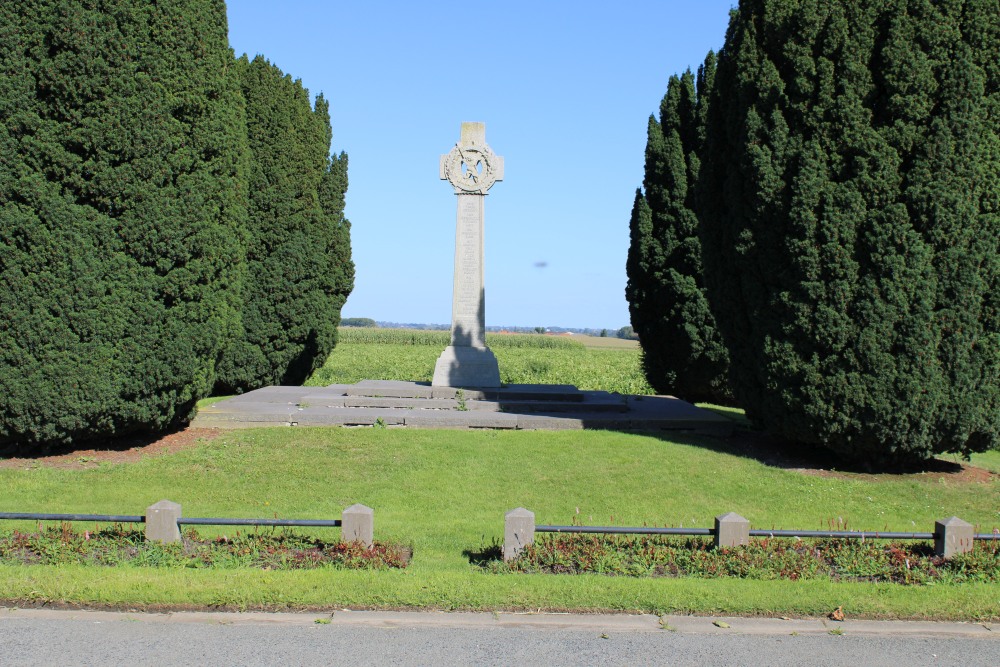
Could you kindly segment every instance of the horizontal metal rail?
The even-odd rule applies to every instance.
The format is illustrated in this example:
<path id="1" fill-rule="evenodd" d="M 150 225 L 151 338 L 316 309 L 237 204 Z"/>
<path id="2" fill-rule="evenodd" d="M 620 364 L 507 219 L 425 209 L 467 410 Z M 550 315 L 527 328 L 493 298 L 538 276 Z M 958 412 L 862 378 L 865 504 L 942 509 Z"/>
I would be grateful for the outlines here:
<path id="1" fill-rule="evenodd" d="M 68 522 L 77 521 L 90 521 L 105 522 L 128 523 L 145 523 L 145 517 L 134 515 L 102 515 L 80 514 L 58 514 L 36 513 L 0 513 L 0 520 L 31 520 L 64 521 Z"/>
<path id="2" fill-rule="evenodd" d="M 180 517 L 177 522 L 180 525 L 222 525 L 253 526 L 294 526 L 317 527 L 341 527 L 342 521 L 336 520 L 258 519 L 226 518 L 196 518 Z"/>
<path id="3" fill-rule="evenodd" d="M 711 529 L 689 528 L 667 528 L 645 527 L 614 527 L 559 525 L 535 525 L 535 532 L 573 533 L 591 533 L 669 535 L 713 535 L 715 531 Z"/>
<path id="4" fill-rule="evenodd" d="M 789 537 L 812 538 L 851 539 L 935 540 L 935 534 L 924 532 L 858 531 L 845 531 L 773 530 L 753 529 L 748 532 L 751 537 Z M 673 528 L 555 525 L 535 525 L 535 532 L 564 533 L 664 535 L 699 536 L 708 536 L 715 535 L 715 530 L 711 528 Z M 1000 531 L 991 533 L 978 533 L 973 535 L 974 540 L 1000 540 Z"/>
<path id="5" fill-rule="evenodd" d="M 770 530 L 751 529 L 748 534 L 753 537 L 794 537 L 825 538 L 860 539 L 889 539 L 912 540 L 933 540 L 935 536 L 933 533 L 873 531 L 826 531 Z"/>
<path id="6" fill-rule="evenodd" d="M 342 520 L 277 519 L 237 518 L 206 518 L 180 517 L 177 522 L 180 525 L 226 525 L 249 526 L 290 526 L 313 527 L 342 527 Z M 145 523 L 145 516 L 137 515 L 58 514 L 40 513 L 0 513 L 0 520 L 29 520 L 70 522 L 79 521 L 87 521 L 117 523 Z"/>

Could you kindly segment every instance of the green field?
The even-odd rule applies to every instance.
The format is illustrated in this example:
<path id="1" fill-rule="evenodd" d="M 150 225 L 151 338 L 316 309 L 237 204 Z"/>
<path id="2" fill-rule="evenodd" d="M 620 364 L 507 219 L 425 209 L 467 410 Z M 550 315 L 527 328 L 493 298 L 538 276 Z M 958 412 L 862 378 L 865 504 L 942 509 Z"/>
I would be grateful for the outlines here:
<path id="1" fill-rule="evenodd" d="M 776 580 L 617 577 L 597 575 L 490 574 L 473 563 L 502 540 L 504 512 L 520 505 L 535 511 L 537 523 L 711 527 L 714 516 L 731 510 L 746 516 L 755 527 L 813 529 L 841 526 L 856 529 L 930 532 L 936 519 L 957 515 L 986 532 L 1000 527 L 1000 477 L 977 481 L 951 474 L 868 475 L 809 470 L 767 463 L 769 458 L 712 438 L 674 434 L 649 435 L 595 431 L 459 431 L 288 427 L 231 431 L 178 452 L 129 463 L 87 463 L 87 469 L 61 469 L 29 461 L 19 468 L 0 468 L 0 507 L 7 511 L 143 514 L 144 508 L 164 497 L 181 503 L 187 516 L 338 518 L 342 509 L 358 501 L 375 508 L 376 538 L 412 545 L 413 561 L 404 571 L 293 571 L 172 569 L 168 568 L 0 565 L 0 598 L 5 600 L 137 607 L 275 609 L 390 608 L 600 610 L 689 613 L 818 615 L 840 606 L 852 617 L 1000 619 L 1000 591 L 996 584 L 903 585 Z M 565 339 L 527 335 L 492 344 L 508 382 L 556 382 L 609 390 L 642 382 L 637 350 L 591 349 Z M 348 334 L 313 384 L 383 378 L 427 380 L 446 339 L 419 332 L 378 333 L 382 340 L 352 339 Z M 974 456 L 973 464 L 1000 472 L 1000 452 Z M 712 407 L 744 425 L 740 410 Z"/>
<path id="2" fill-rule="evenodd" d="M 588 347 L 572 338 L 527 334 L 487 334 L 487 343 L 497 356 L 502 383 L 572 384 L 583 390 L 600 390 L 635 395 L 648 395 L 653 393 L 642 373 L 639 348 L 624 341 L 625 345 L 610 347 Z M 306 385 L 319 386 L 337 383 L 354 383 L 364 379 L 381 380 L 431 381 L 436 360 L 449 342 L 450 332 L 365 328 L 342 328 L 338 345 L 326 364 L 307 381 Z"/>

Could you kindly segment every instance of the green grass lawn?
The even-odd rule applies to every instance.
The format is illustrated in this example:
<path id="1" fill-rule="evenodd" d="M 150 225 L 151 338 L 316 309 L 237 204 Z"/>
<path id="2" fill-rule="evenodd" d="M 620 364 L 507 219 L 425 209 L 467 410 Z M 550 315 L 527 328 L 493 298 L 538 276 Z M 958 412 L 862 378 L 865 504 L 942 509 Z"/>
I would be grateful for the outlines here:
<path id="1" fill-rule="evenodd" d="M 388 572 L 229 570 L 225 571 L 29 566 L 0 566 L 0 599 L 120 605 L 217 605 L 240 608 L 433 607 L 449 609 L 564 609 L 803 615 L 826 613 L 840 604 L 853 616 L 973 619 L 1000 619 L 1000 591 L 996 585 L 914 586 L 722 579 L 633 579 L 624 577 L 486 574 L 470 563 L 470 557 L 501 540 L 503 512 L 520 505 L 535 511 L 538 523 L 569 523 L 575 518 L 586 524 L 711 526 L 714 515 L 736 510 L 757 527 L 818 529 L 841 521 L 853 529 L 932 531 L 933 520 L 957 514 L 984 532 L 1000 526 L 1000 481 L 957 484 L 938 474 L 872 477 L 861 475 L 821 477 L 775 467 L 731 453 L 709 438 L 641 435 L 603 432 L 534 432 L 308 428 L 273 428 L 230 432 L 185 451 L 133 463 L 105 464 L 79 471 L 31 465 L 24 469 L 0 469 L 0 507 L 12 511 L 142 514 L 146 506 L 165 497 L 183 504 L 185 515 L 299 518 L 338 518 L 342 509 L 356 501 L 375 507 L 376 538 L 413 544 L 411 567 Z"/>

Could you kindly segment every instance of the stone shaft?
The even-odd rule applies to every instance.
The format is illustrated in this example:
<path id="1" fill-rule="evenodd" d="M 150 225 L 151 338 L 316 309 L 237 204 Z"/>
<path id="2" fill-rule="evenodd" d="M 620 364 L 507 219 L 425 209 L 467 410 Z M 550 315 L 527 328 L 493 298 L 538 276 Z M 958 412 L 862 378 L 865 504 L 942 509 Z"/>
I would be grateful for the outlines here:
<path id="1" fill-rule="evenodd" d="M 486 347 L 485 336 L 484 236 L 484 196 L 476 194 L 459 194 L 458 199 L 457 213 L 451 342 L 451 346 Z"/>

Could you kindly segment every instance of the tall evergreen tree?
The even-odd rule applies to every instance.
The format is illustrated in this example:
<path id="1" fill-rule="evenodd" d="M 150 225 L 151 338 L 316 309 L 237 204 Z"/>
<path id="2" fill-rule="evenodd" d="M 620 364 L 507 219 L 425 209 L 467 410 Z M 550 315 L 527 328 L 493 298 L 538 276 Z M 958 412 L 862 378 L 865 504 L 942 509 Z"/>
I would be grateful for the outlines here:
<path id="1" fill-rule="evenodd" d="M 190 418 L 197 399 L 210 394 L 217 358 L 237 319 L 236 303 L 242 272 L 240 232 L 245 214 L 245 126 L 242 103 L 232 72 L 223 0 L 11 0 L 0 4 L 0 319 L 0 443 L 22 447 L 166 428 Z"/>
<path id="2" fill-rule="evenodd" d="M 709 146 L 698 192 L 706 272 L 714 311 L 731 353 L 734 391 L 755 423 L 798 442 L 817 444 L 872 463 L 919 459 L 947 450 L 967 454 L 1000 445 L 1000 258 L 1000 91 L 1000 4 L 995 0 L 843 0 L 821 3 L 804 0 L 743 0 L 731 23 L 719 62 L 708 126 Z"/>
<path id="3" fill-rule="evenodd" d="M 345 216 L 346 194 L 348 187 L 348 155 L 344 152 L 327 158 L 323 176 L 318 189 L 319 202 L 324 215 L 326 252 L 320 256 L 327 262 L 324 271 L 331 277 L 330 306 L 330 323 L 328 345 L 321 354 L 317 355 L 310 373 L 323 365 L 330 352 L 336 344 L 341 310 L 354 287 L 355 267 L 352 259 L 350 223 Z M 317 98 L 314 112 L 318 117 L 318 122 L 324 130 L 322 144 L 329 147 L 333 141 L 329 115 L 329 104 L 320 94 Z"/>
<path id="4" fill-rule="evenodd" d="M 313 109 L 306 88 L 259 55 L 251 61 L 245 56 L 236 62 L 247 110 L 247 126 L 251 154 L 249 219 L 247 227 L 247 276 L 242 305 L 242 333 L 228 347 L 220 363 L 217 392 L 240 392 L 272 384 L 300 384 L 324 361 L 335 345 L 341 307 L 352 286 L 353 276 L 347 227 L 343 217 L 343 201 L 346 188 L 346 156 L 329 159 L 331 134 L 328 104 L 319 96 Z"/>
<path id="5" fill-rule="evenodd" d="M 631 241 L 627 265 L 629 281 L 626 290 L 632 324 L 641 341 L 645 374 L 651 386 L 659 393 L 672 394 L 690 401 L 730 402 L 727 378 L 728 355 L 714 321 L 705 292 L 695 206 L 695 192 L 705 138 L 704 125 L 716 64 L 715 54 L 710 52 L 696 79 L 689 69 L 681 77 L 671 76 L 660 109 L 660 120 L 650 116 L 645 161 L 644 192 L 638 191 L 630 223 Z"/>

